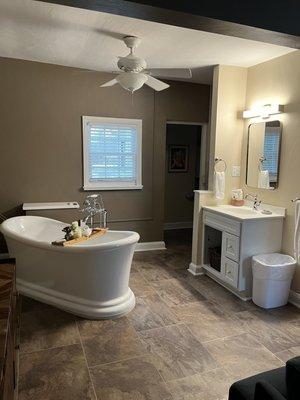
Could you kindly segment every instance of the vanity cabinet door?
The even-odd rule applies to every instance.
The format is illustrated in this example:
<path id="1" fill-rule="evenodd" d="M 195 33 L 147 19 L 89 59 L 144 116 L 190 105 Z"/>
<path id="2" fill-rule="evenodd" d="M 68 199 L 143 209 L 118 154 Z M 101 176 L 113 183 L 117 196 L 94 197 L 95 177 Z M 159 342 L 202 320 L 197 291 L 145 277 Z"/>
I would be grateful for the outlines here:
<path id="1" fill-rule="evenodd" d="M 231 260 L 226 257 L 222 257 L 222 264 L 221 269 L 222 279 L 226 282 L 230 284 L 232 286 L 236 288 L 238 287 L 238 278 L 239 264 Z"/>
<path id="2" fill-rule="evenodd" d="M 236 236 L 228 233 L 227 232 L 223 232 L 222 245 L 222 255 L 234 261 L 238 262 L 239 260 L 239 249 L 240 241 L 239 237 Z"/>

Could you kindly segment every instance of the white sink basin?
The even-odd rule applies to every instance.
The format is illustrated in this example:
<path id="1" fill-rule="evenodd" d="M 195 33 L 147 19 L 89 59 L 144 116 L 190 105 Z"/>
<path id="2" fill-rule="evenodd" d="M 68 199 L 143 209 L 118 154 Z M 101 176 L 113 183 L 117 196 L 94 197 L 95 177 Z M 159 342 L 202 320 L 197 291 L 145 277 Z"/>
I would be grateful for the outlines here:
<path id="1" fill-rule="evenodd" d="M 256 211 L 252 208 L 245 206 L 240 206 L 240 207 L 228 205 L 223 205 L 225 206 L 218 206 L 221 207 L 225 211 L 232 212 L 230 213 L 234 213 L 237 215 L 249 215 L 253 216 L 256 215 L 262 211 Z"/>
<path id="2" fill-rule="evenodd" d="M 228 205 L 219 205 L 217 206 L 204 206 L 203 209 L 204 209 L 233 217 L 237 219 L 245 220 L 256 219 L 282 218 L 284 218 L 285 214 L 285 209 L 281 207 L 277 207 L 264 205 L 259 209 L 261 210 L 255 211 L 252 207 L 246 206 L 240 206 L 240 207 Z M 269 213 L 265 213 L 265 209 L 271 212 Z"/>

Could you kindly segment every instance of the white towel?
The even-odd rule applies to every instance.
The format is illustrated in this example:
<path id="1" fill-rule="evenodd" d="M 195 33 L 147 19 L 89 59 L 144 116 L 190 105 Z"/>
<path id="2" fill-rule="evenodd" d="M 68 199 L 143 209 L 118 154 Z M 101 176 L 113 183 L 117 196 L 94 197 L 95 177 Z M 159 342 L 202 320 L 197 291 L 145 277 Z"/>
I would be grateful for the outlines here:
<path id="1" fill-rule="evenodd" d="M 214 179 L 214 190 L 215 198 L 219 200 L 220 200 L 224 199 L 225 195 L 225 172 L 223 171 L 221 172 L 215 172 Z"/>
<path id="2" fill-rule="evenodd" d="M 270 189 L 269 172 L 268 170 L 263 170 L 265 171 L 260 171 L 258 175 L 258 188 L 266 189 Z"/>
<path id="3" fill-rule="evenodd" d="M 295 204 L 295 225 L 294 244 L 294 257 L 297 263 L 298 262 L 300 261 L 300 200 L 297 200 Z"/>

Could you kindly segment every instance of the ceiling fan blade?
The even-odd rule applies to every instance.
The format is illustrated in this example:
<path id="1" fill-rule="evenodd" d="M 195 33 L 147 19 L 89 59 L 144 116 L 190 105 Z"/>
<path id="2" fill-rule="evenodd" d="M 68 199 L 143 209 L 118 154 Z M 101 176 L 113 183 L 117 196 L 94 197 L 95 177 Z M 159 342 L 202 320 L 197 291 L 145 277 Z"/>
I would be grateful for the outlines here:
<path id="1" fill-rule="evenodd" d="M 99 86 L 102 87 L 107 87 L 112 86 L 118 83 L 117 79 L 113 79 Z"/>
<path id="2" fill-rule="evenodd" d="M 190 79 L 192 76 L 192 72 L 190 68 L 151 68 L 146 70 L 150 73 L 151 77 L 152 76 L 171 79 Z"/>
<path id="3" fill-rule="evenodd" d="M 145 84 L 149 86 L 153 89 L 157 91 L 161 91 L 168 88 L 170 85 L 167 84 L 149 75 L 148 74 L 148 78 Z"/>

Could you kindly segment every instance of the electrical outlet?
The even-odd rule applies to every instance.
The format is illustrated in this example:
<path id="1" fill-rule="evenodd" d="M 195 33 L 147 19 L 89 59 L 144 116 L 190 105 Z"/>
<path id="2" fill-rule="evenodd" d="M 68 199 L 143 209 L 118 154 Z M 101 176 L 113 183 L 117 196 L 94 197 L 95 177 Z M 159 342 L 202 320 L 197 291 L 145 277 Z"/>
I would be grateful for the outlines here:
<path id="1" fill-rule="evenodd" d="M 232 166 L 232 177 L 240 177 L 241 167 L 239 166 Z"/>

